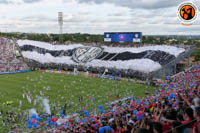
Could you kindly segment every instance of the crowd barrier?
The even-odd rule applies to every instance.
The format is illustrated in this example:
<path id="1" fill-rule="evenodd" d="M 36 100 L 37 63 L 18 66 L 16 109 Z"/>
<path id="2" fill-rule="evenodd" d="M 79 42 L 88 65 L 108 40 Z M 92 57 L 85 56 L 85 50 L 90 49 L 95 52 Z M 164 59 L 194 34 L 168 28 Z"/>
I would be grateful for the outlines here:
<path id="1" fill-rule="evenodd" d="M 20 70 L 22 71 L 17 71 L 5 72 L 0 72 L 0 75 L 7 74 L 12 74 L 23 73 L 30 72 L 30 70 Z"/>

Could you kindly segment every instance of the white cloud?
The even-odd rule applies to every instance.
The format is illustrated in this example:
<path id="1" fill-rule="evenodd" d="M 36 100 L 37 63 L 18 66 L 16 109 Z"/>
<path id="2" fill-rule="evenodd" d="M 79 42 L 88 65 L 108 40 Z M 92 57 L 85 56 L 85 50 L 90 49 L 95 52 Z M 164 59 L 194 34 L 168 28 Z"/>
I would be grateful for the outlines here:
<path id="1" fill-rule="evenodd" d="M 108 3 L 112 3 L 118 6 L 122 6 L 127 7 L 133 9 L 137 8 L 148 9 L 156 9 L 163 8 L 174 7 L 178 6 L 181 2 L 186 1 L 190 1 L 188 0 L 181 0 L 183 1 L 177 0 L 122 0 L 124 1 L 120 0 L 76 0 L 81 3 L 97 4 Z M 192 1 L 197 4 L 199 4 L 200 0 L 189 0 Z"/>
<path id="2" fill-rule="evenodd" d="M 183 1 L 177 0 L 120 0 L 0 0 L 0 31 L 5 31 L 7 27 L 8 31 L 33 32 L 47 32 L 58 33 L 58 27 L 57 16 L 59 11 L 62 11 L 64 15 L 64 32 L 71 33 L 77 32 L 92 33 L 96 33 L 101 34 L 108 30 L 113 32 L 118 31 L 139 31 L 145 34 L 200 34 L 200 31 L 196 30 L 196 28 L 200 28 L 199 25 L 199 18 L 193 26 L 188 28 L 182 26 L 179 21 L 176 14 L 177 10 L 177 5 Z M 200 0 L 193 0 L 199 7 Z"/>
<path id="3" fill-rule="evenodd" d="M 30 3 L 35 3 L 43 1 L 44 0 L 0 0 L 0 4 L 17 4 Z"/>

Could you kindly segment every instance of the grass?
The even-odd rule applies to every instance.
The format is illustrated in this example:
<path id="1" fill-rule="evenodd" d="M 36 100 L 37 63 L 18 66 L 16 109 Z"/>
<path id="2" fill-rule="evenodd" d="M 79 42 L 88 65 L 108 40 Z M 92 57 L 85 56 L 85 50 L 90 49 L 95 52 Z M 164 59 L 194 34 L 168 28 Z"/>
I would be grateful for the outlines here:
<path id="1" fill-rule="evenodd" d="M 65 103 L 71 104 L 71 107 L 67 107 L 67 113 L 78 112 L 83 109 L 84 106 L 87 110 L 92 111 L 100 105 L 101 105 L 105 108 L 108 107 L 108 103 L 115 100 L 117 95 L 119 94 L 121 98 L 134 95 L 144 97 L 145 95 L 144 93 L 147 87 L 150 93 L 154 92 L 155 88 L 151 86 L 129 82 L 116 81 L 104 79 L 92 78 L 80 76 L 65 75 L 59 74 L 50 73 L 34 72 L 28 72 L 30 73 L 16 74 L 4 75 L 0 75 L 0 100 L 1 106 L 0 110 L 5 110 L 3 111 L 9 110 L 17 112 L 23 112 L 27 110 L 32 108 L 36 108 L 40 113 L 43 113 L 42 109 L 39 102 L 34 105 L 34 100 L 38 96 L 48 99 L 52 111 L 52 105 L 56 105 L 56 110 L 52 112 L 56 113 L 60 111 L 63 107 Z M 23 98 L 22 94 L 30 94 L 32 101 L 30 104 L 27 99 L 28 98 Z M 13 101 L 13 104 L 9 106 L 3 105 L 7 101 Z M 83 100 L 80 104 L 78 98 L 83 95 Z M 88 97 L 93 97 L 95 101 L 93 101 Z M 22 105 L 20 107 L 19 101 L 22 101 Z M 42 96 L 40 95 L 41 91 L 43 94 Z"/>

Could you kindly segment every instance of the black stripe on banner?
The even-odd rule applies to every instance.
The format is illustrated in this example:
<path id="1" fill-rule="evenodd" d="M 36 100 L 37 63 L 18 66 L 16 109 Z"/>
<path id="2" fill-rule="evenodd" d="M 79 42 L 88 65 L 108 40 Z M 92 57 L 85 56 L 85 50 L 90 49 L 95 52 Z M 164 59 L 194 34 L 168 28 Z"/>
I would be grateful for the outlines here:
<path id="1" fill-rule="evenodd" d="M 113 61 L 122 60 L 122 61 L 134 59 L 150 59 L 156 62 L 159 62 L 159 64 L 164 65 L 168 63 L 172 60 L 175 59 L 175 56 L 167 53 L 163 51 L 157 51 L 150 50 L 146 51 L 138 53 L 125 52 L 117 54 L 118 53 L 109 53 L 105 52 L 99 57 L 97 58 L 100 59 L 105 58 L 102 60 L 108 60 Z M 110 54 L 107 56 L 105 55 Z"/>
<path id="2" fill-rule="evenodd" d="M 28 45 L 22 45 L 24 46 L 20 46 L 21 51 L 32 51 L 33 52 L 34 51 L 40 54 L 44 54 L 48 53 L 55 57 L 68 56 L 72 56 L 73 52 L 73 50 L 50 50 L 34 46 Z"/>
<path id="3" fill-rule="evenodd" d="M 120 53 L 113 53 L 103 52 L 103 53 L 100 57 L 96 58 L 96 59 L 108 61 L 119 61 L 119 60 L 123 61 L 137 59 L 149 59 L 159 63 L 159 64 L 164 65 L 168 63 L 172 60 L 176 58 L 175 56 L 170 54 L 163 51 L 161 51 L 157 50 L 157 51 L 152 50 L 148 50 L 143 52 L 137 53 L 126 52 Z M 68 56 L 72 56 L 73 54 L 73 50 L 75 49 L 69 50 L 49 50 L 42 48 L 41 48 L 34 46 L 29 45 L 25 45 L 20 47 L 22 51 L 33 51 L 37 52 L 41 54 L 45 54 L 48 53 L 55 57 Z"/>

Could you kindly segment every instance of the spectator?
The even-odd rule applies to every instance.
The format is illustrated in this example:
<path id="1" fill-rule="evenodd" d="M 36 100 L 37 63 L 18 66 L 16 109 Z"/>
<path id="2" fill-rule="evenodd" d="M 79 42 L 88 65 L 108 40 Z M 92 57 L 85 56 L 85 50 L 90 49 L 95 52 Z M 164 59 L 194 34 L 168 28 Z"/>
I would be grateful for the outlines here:
<path id="1" fill-rule="evenodd" d="M 197 121 L 193 126 L 192 131 L 192 133 L 200 133 L 200 107 L 196 107 L 194 113 L 194 115 Z"/>
<path id="2" fill-rule="evenodd" d="M 157 122 L 156 121 L 153 125 L 153 132 L 156 133 L 162 133 L 163 132 L 161 123 Z"/>
<path id="3" fill-rule="evenodd" d="M 16 49 L 18 49 L 16 44 L 10 39 L 5 38 L 1 37 L 0 38 L 0 72 L 13 72 L 23 70 L 25 70 L 29 67 L 24 62 L 22 57 L 17 57 L 16 55 L 16 51 L 20 52 Z"/>

